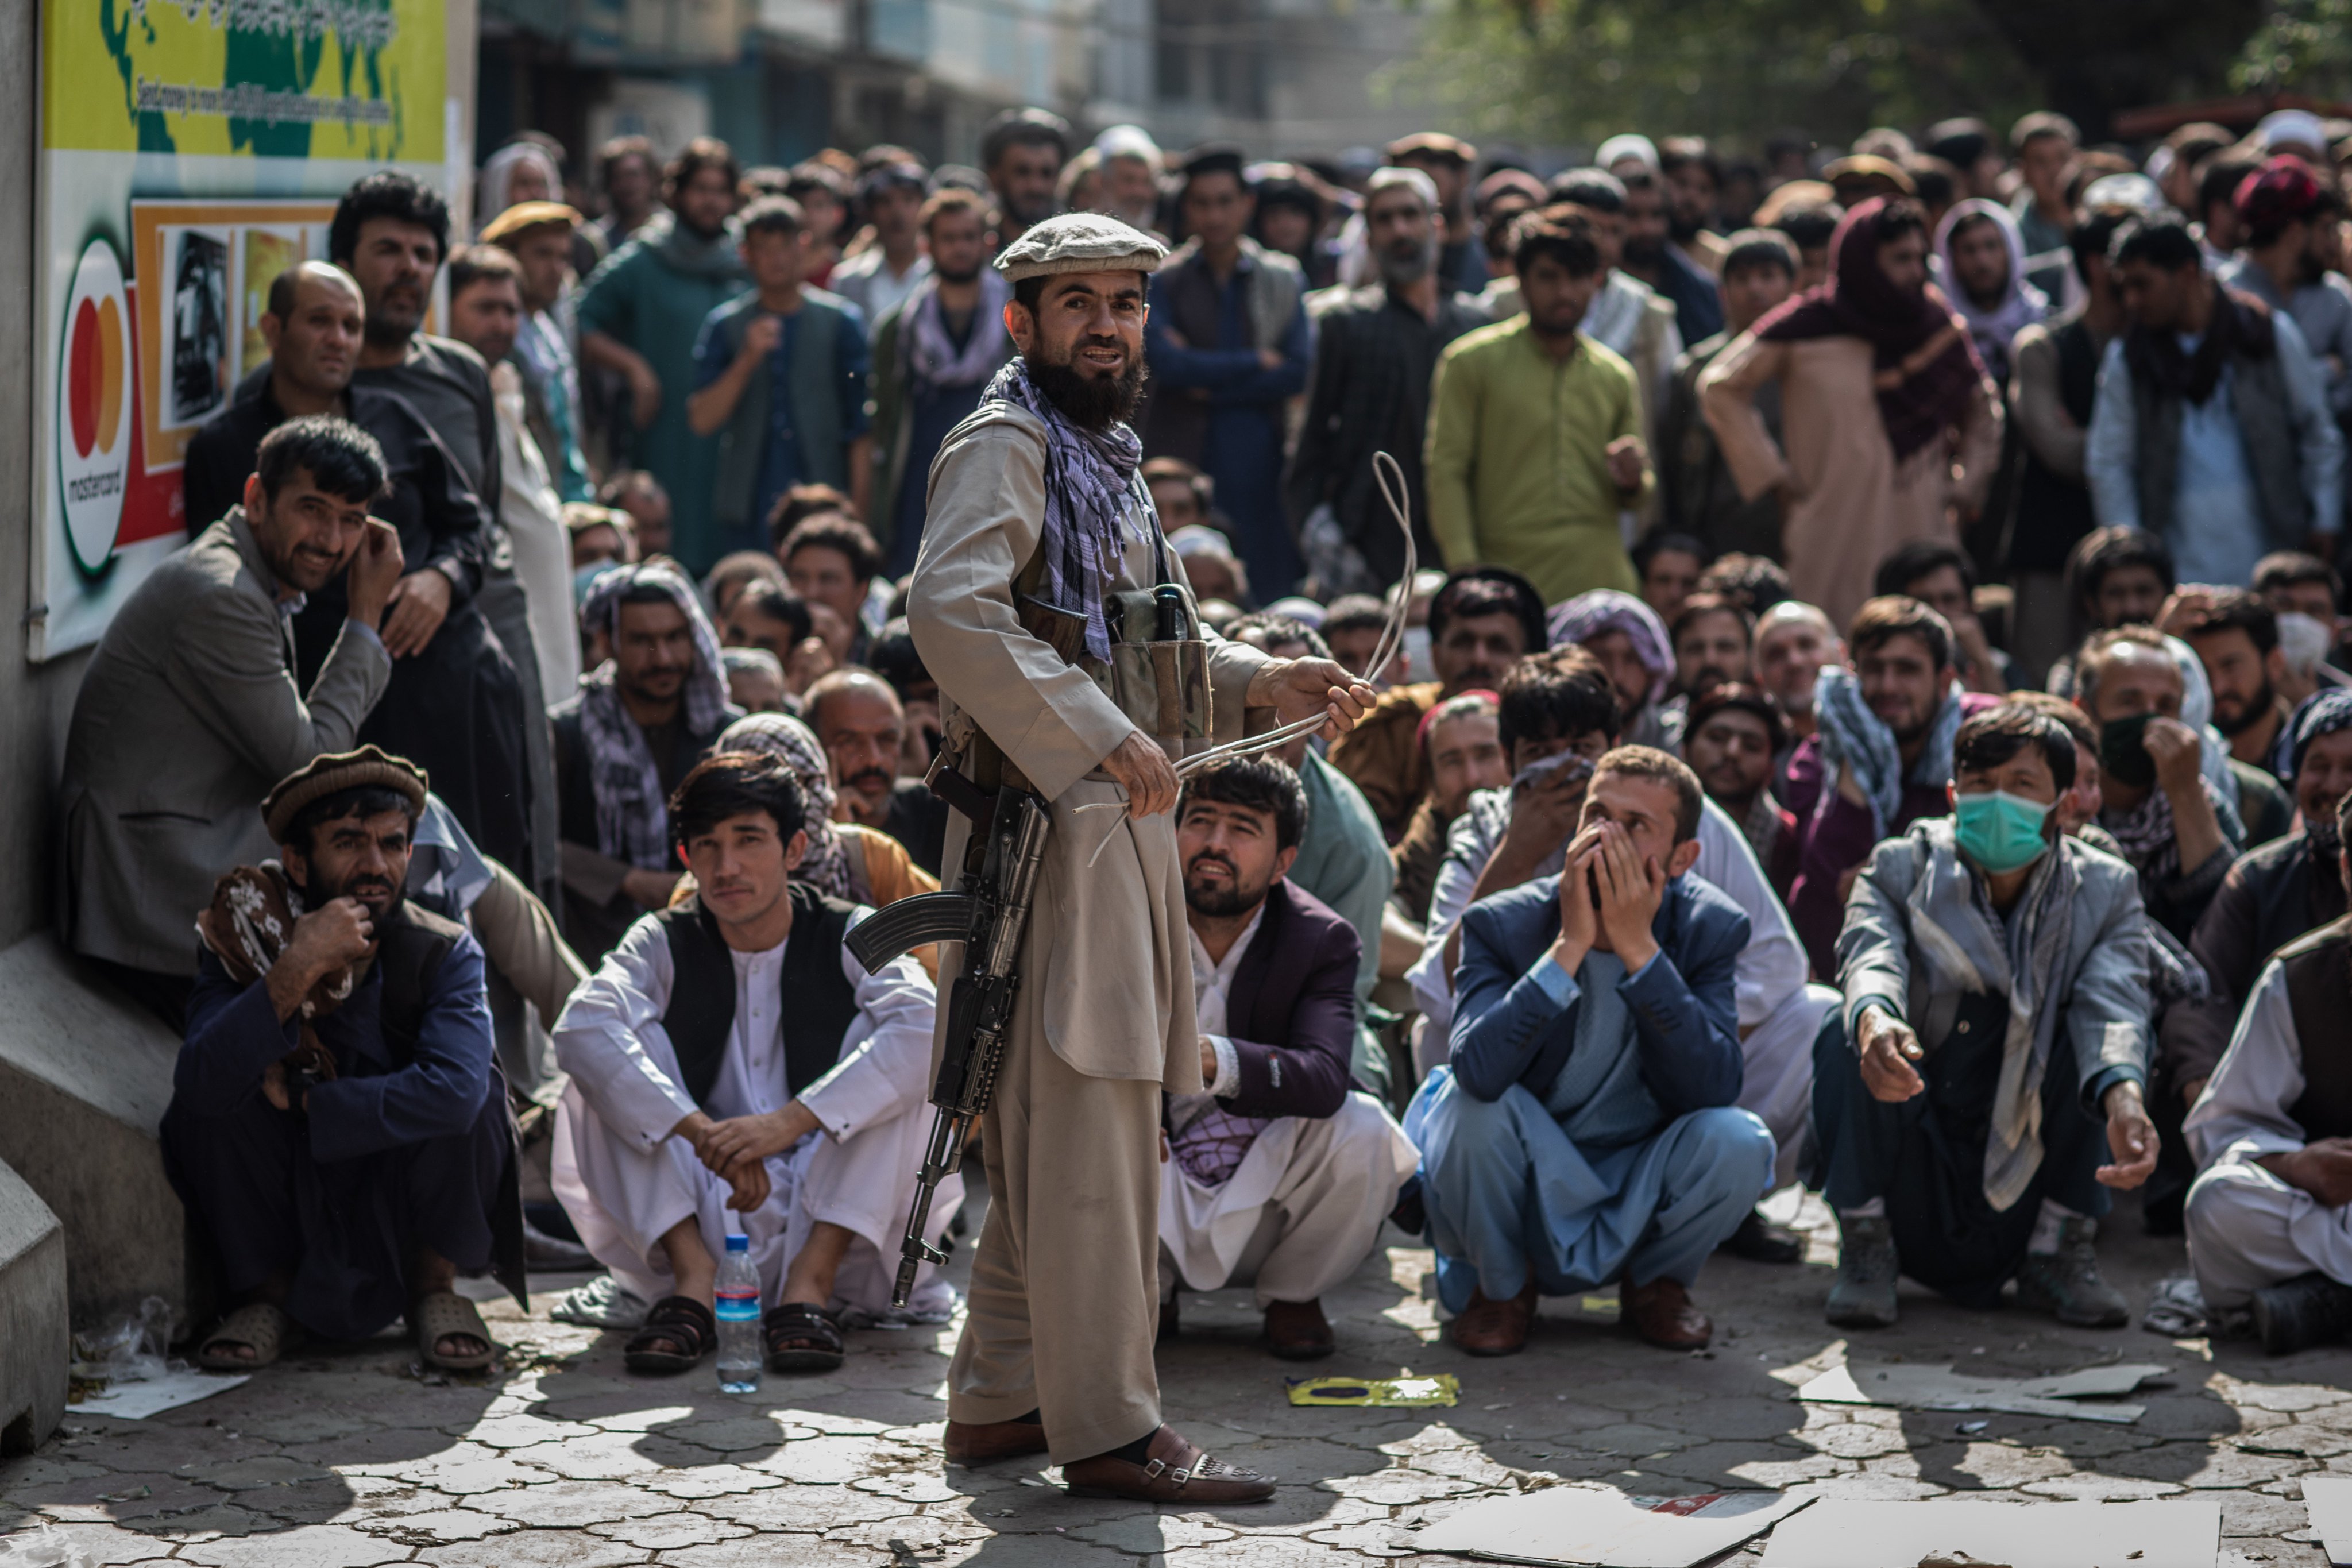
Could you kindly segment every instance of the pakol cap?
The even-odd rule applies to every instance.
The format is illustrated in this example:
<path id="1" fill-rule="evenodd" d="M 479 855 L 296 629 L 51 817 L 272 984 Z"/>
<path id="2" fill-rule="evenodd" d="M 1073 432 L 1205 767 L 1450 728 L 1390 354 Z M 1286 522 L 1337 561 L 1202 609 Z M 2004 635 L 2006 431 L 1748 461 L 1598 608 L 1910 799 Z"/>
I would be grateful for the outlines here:
<path id="1" fill-rule="evenodd" d="M 280 781 L 263 800 L 261 809 L 272 843 L 284 844 L 296 816 L 310 804 L 345 790 L 373 786 L 394 790 L 406 798 L 412 816 L 422 813 L 429 782 L 426 773 L 404 759 L 388 754 L 372 743 L 348 752 L 322 754 Z"/>
<path id="2" fill-rule="evenodd" d="M 1117 218 L 1103 214 L 1075 212 L 1058 215 L 1031 227 L 996 257 L 994 266 L 1008 281 L 1015 283 L 1035 277 L 1075 273 L 1117 271 L 1156 272 L 1168 252 L 1159 241 Z"/>
<path id="3" fill-rule="evenodd" d="M 545 226 L 574 227 L 581 222 L 581 214 L 568 205 L 551 201 L 530 201 L 509 206 L 482 229 L 479 239 L 486 244 L 501 245 L 531 229 Z"/>

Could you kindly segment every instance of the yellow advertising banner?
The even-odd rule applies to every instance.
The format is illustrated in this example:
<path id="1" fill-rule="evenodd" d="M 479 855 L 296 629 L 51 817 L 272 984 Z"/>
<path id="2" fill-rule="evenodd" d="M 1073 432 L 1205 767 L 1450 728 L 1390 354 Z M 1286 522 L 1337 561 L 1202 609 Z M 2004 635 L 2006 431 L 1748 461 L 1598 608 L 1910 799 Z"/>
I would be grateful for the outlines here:
<path id="1" fill-rule="evenodd" d="M 330 222 L 341 194 L 357 179 L 387 167 L 444 187 L 454 106 L 445 90 L 446 22 L 442 0 L 46 0 L 42 6 L 37 331 L 35 576 L 42 595 L 26 619 L 28 655 L 37 660 L 93 643 L 138 582 L 213 519 L 185 516 L 180 464 L 191 437 L 229 405 L 268 359 L 260 325 L 271 279 L 296 260 L 329 255 Z"/>
<path id="2" fill-rule="evenodd" d="M 438 163 L 443 157 L 445 79 L 444 7 L 437 0 L 55 0 L 44 8 L 44 142 L 49 149 Z"/>

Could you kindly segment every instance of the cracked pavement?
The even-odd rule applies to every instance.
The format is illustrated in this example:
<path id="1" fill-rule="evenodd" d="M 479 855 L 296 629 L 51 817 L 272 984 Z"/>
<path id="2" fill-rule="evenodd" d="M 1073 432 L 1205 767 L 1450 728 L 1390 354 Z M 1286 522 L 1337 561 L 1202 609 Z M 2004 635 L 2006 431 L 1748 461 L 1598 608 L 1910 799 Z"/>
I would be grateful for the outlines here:
<path id="1" fill-rule="evenodd" d="M 239 1387 L 142 1423 L 69 1411 L 65 1428 L 31 1456 L 0 1463 L 0 1535 L 49 1524 L 99 1564 L 191 1563 L 232 1568 L 364 1568 L 394 1562 L 452 1568 L 799 1568 L 803 1565 L 1223 1568 L 1319 1562 L 1455 1563 L 1411 1551 L 1412 1531 L 1477 1498 L 1568 1481 L 1657 1497 L 1748 1486 L 1891 1500 L 1972 1491 L 2103 1500 L 2208 1493 L 2222 1502 L 2222 1564 L 2322 1565 L 2299 1493 L 2302 1475 L 2352 1471 L 2352 1347 L 2269 1360 L 2254 1346 L 2064 1328 L 2025 1311 L 1965 1312 L 1906 1284 L 1902 1326 L 1854 1341 L 1858 1358 L 1956 1363 L 1964 1371 L 2022 1377 L 2119 1358 L 2174 1366 L 2137 1424 L 1798 1405 L 1790 1384 L 1843 1356 L 1848 1341 L 1818 1315 L 1834 1251 L 1826 1215 L 1807 1205 L 1812 1257 L 1801 1268 L 1712 1259 L 1694 1293 L 1718 1332 L 1704 1356 L 1654 1351 L 1618 1332 L 1612 1303 L 1589 1297 L 1547 1300 L 1528 1351 L 1504 1361 L 1464 1357 L 1439 1340 L 1428 1254 L 1396 1235 L 1328 1302 L 1340 1352 L 1305 1370 L 1267 1357 L 1246 1290 L 1185 1299 L 1182 1339 L 1160 1348 L 1168 1418 L 1213 1452 L 1286 1482 L 1271 1505 L 1195 1510 L 1070 1498 L 1035 1465 L 943 1470 L 937 1448 L 953 1329 L 855 1332 L 845 1365 L 827 1377 L 769 1378 L 758 1396 L 722 1396 L 709 1364 L 679 1379 L 635 1379 L 621 1366 L 620 1336 L 551 1322 L 544 1310 L 565 1279 L 534 1280 L 533 1314 L 501 1297 L 484 1310 L 507 1352 L 502 1371 L 476 1381 L 425 1375 L 404 1340 L 301 1349 Z M 1283 1377 L 1302 1372 L 1349 1375 L 1455 1373 L 1464 1388 L 1458 1407 L 1427 1410 L 1290 1407 Z M 2099 1243 L 2104 1268 L 2137 1306 L 2181 1261 L 2178 1242 L 2147 1239 L 2124 1207 Z"/>

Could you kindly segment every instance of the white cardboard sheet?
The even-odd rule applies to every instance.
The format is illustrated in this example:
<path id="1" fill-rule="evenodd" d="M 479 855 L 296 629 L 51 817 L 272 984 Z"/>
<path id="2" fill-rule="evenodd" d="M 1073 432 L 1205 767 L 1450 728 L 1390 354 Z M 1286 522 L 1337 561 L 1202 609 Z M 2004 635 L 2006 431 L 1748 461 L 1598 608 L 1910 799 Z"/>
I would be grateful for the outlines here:
<path id="1" fill-rule="evenodd" d="M 1670 1500 L 1631 1498 L 1610 1489 L 1559 1486 L 1479 1503 L 1416 1532 L 1416 1549 L 1556 1568 L 1690 1568 L 1740 1545 L 1805 1506 L 1809 1500 L 1767 1490 L 1738 1491 Z"/>
<path id="2" fill-rule="evenodd" d="M 2220 1503 L 2216 1499 L 2113 1501 L 2015 1502 L 1975 1500 L 1899 1501 L 1824 1500 L 1775 1529 L 1763 1568 L 1911 1568 L 1924 1561 L 1957 1559 L 2011 1568 L 2214 1568 L 2219 1542 Z"/>
<path id="3" fill-rule="evenodd" d="M 77 1414 L 100 1415 L 124 1419 L 142 1419 L 201 1400 L 247 1382 L 250 1373 L 223 1374 L 181 1367 L 152 1379 L 114 1383 L 104 1390 L 88 1394 L 71 1409 Z"/>
<path id="4" fill-rule="evenodd" d="M 2312 1529 L 2320 1536 L 2331 1564 L 2352 1564 L 2352 1477 L 2305 1476 L 2301 1483 Z"/>
<path id="5" fill-rule="evenodd" d="M 2159 1364 L 2122 1363 L 2094 1366 L 2068 1373 L 2026 1379 L 2011 1379 L 1956 1373 L 1950 1365 L 1848 1364 L 1832 1368 L 1798 1387 L 1794 1397 L 1806 1402 L 1866 1405 L 1922 1410 L 1992 1412 L 2063 1417 L 2116 1424 L 2137 1422 L 2146 1407 L 2129 1404 L 2089 1405 L 2072 1403 L 2084 1398 L 2118 1396 L 2133 1392 L 2145 1380 L 2168 1376 L 2171 1369 Z"/>

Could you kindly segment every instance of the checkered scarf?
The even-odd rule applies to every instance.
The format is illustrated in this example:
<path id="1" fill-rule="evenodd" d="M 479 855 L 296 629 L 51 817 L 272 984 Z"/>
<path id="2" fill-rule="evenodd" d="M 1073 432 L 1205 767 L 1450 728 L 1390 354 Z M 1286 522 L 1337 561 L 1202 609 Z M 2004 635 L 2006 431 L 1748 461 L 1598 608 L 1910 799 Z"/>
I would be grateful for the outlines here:
<path id="1" fill-rule="evenodd" d="M 1114 423 L 1100 432 L 1082 430 L 1043 394 L 1029 375 L 1026 359 L 1016 355 L 992 379 L 982 400 L 1014 404 L 1044 420 L 1047 432 L 1045 479 L 1045 500 L 1041 547 L 1046 572 L 1046 598 L 1055 608 L 1083 616 L 1087 652 L 1106 661 L 1110 658 L 1110 638 L 1103 604 L 1104 590 L 1117 574 L 1118 559 L 1129 543 L 1149 541 L 1153 515 L 1148 491 L 1135 479 L 1142 458 L 1140 439 L 1125 422 Z"/>

